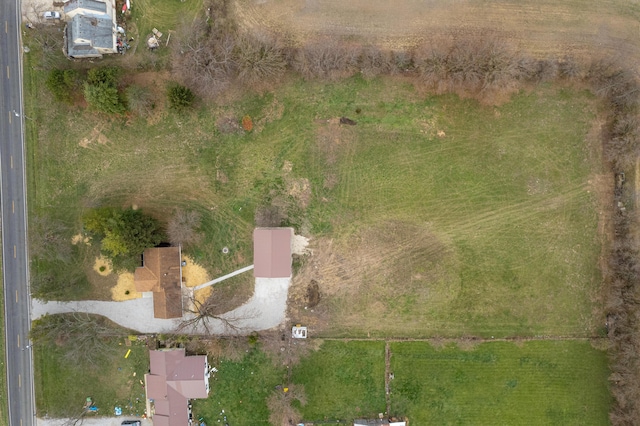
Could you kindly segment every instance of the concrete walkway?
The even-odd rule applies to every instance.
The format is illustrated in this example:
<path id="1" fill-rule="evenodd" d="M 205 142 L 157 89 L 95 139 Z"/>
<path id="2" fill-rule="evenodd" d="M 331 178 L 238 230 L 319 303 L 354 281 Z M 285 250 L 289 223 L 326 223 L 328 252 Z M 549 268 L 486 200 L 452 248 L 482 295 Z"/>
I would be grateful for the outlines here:
<path id="1" fill-rule="evenodd" d="M 213 335 L 248 334 L 254 331 L 266 330 L 277 326 L 284 321 L 288 291 L 290 283 L 290 278 L 256 278 L 254 294 L 245 304 L 220 316 L 225 320 L 208 318 L 206 324 L 199 323 L 180 330 L 181 322 L 194 318 L 194 314 L 187 314 L 181 319 L 158 319 L 153 317 L 153 299 L 149 297 L 120 302 L 98 301 L 44 302 L 36 299 L 32 300 L 32 321 L 48 314 L 79 312 L 101 315 L 124 327 L 143 333 L 168 333 L 177 332 L 191 334 L 209 334 Z"/>

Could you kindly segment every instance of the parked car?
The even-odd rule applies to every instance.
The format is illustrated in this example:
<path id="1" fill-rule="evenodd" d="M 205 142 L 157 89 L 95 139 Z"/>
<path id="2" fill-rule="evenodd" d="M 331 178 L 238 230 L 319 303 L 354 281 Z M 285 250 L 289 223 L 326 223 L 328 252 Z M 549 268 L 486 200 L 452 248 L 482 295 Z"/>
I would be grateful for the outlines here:
<path id="1" fill-rule="evenodd" d="M 142 426 L 141 425 L 141 421 L 137 420 L 128 420 L 122 422 L 121 425 Z"/>
<path id="2" fill-rule="evenodd" d="M 60 19 L 61 17 L 60 12 L 54 11 L 47 11 L 43 13 L 43 17 L 46 19 Z"/>

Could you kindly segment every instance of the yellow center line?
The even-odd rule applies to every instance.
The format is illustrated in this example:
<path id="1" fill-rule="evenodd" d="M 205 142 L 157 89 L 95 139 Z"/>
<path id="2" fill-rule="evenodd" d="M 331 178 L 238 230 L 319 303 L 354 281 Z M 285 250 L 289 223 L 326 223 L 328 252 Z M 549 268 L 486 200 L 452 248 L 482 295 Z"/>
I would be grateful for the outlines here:
<path id="1" fill-rule="evenodd" d="M 21 376 L 19 373 L 18 378 L 19 379 L 18 382 L 20 388 L 21 386 Z"/>
<path id="2" fill-rule="evenodd" d="M 16 258 L 17 252 L 16 246 L 14 244 L 14 258 Z"/>
<path id="3" fill-rule="evenodd" d="M 17 338 L 18 347 L 20 347 L 20 336 L 18 333 Z"/>
<path id="4" fill-rule="evenodd" d="M 8 21 L 5 21 L 5 33 L 8 33 Z"/>
<path id="5" fill-rule="evenodd" d="M 13 199 L 12 202 L 12 213 L 15 213 L 15 205 Z"/>
<path id="6" fill-rule="evenodd" d="M 7 77 L 9 80 L 10 76 L 10 70 L 8 65 L 6 67 L 7 73 Z"/>
<path id="7" fill-rule="evenodd" d="M 14 157 L 10 156 L 10 160 L 11 168 L 13 168 L 13 158 Z"/>
<path id="8" fill-rule="evenodd" d="M 9 122 L 11 125 L 12 121 L 12 115 L 10 111 L 9 113 Z"/>
<path id="9" fill-rule="evenodd" d="M 16 292 L 16 303 L 18 303 L 18 290 L 16 290 L 15 294 Z"/>

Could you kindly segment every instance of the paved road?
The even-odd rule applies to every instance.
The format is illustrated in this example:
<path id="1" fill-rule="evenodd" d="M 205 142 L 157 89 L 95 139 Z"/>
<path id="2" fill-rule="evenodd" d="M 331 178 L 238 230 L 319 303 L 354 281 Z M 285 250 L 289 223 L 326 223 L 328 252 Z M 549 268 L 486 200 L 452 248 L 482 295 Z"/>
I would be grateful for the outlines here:
<path id="1" fill-rule="evenodd" d="M 28 342 L 28 335 L 30 327 L 30 303 L 28 283 L 28 261 L 26 241 L 26 215 L 22 85 L 22 78 L 19 0 L 3 0 L 0 4 L 0 159 L 1 178 L 0 195 L 2 211 L 2 247 L 5 311 L 6 360 L 10 426 L 29 426 L 35 424 L 35 417 L 32 364 L 32 354 Z"/>

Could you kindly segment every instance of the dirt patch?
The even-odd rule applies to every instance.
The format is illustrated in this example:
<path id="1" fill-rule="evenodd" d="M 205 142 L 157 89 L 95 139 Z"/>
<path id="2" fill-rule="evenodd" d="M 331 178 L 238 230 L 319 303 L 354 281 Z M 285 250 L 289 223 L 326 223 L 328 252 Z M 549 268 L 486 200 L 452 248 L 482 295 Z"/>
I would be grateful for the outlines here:
<path id="1" fill-rule="evenodd" d="M 293 169 L 293 163 L 287 160 L 285 160 L 282 168 L 284 176 L 285 190 L 288 196 L 292 198 L 300 208 L 305 209 L 307 208 L 311 200 L 312 194 L 311 185 L 309 179 L 305 178 L 297 178 L 290 175 Z"/>
<path id="2" fill-rule="evenodd" d="M 117 301 L 122 301 L 134 299 L 142 297 L 142 294 L 136 291 L 134 281 L 134 274 L 127 272 L 121 274 L 119 273 L 117 283 L 111 290 L 111 296 L 112 300 Z"/>
<path id="3" fill-rule="evenodd" d="M 71 244 L 76 245 L 81 243 L 83 244 L 90 245 L 90 239 L 89 237 L 79 233 L 79 234 L 74 235 L 71 240 Z"/>
<path id="4" fill-rule="evenodd" d="M 109 140 L 102 132 L 103 125 L 100 124 L 92 129 L 90 136 L 84 138 L 80 140 L 79 145 L 84 148 L 88 148 L 91 144 L 96 143 L 103 145 L 108 144 Z"/>
<path id="5" fill-rule="evenodd" d="M 307 208 L 311 200 L 312 192 L 310 183 L 309 179 L 305 178 L 287 178 L 286 181 L 286 190 L 288 195 L 295 199 L 298 205 L 303 209 Z"/>
<path id="6" fill-rule="evenodd" d="M 321 296 L 319 286 L 317 281 L 312 279 L 309 284 L 307 288 L 306 299 L 306 308 L 313 308 L 317 306 L 320 301 Z"/>
<path id="7" fill-rule="evenodd" d="M 353 129 L 348 126 L 340 125 L 338 117 L 331 119 L 322 119 L 316 120 L 316 125 L 315 138 L 317 151 L 325 160 L 327 165 L 331 166 L 335 164 L 346 147 L 349 141 L 353 140 L 355 134 Z"/>
<path id="8" fill-rule="evenodd" d="M 342 240 L 320 238 L 312 242 L 310 254 L 302 260 L 303 265 L 294 277 L 289 296 L 289 317 L 319 330 L 328 325 L 330 316 L 333 324 L 340 323 L 341 327 L 352 322 L 362 329 L 369 323 L 374 331 L 378 326 L 380 318 L 399 309 L 410 309 L 416 303 L 427 303 L 433 306 L 450 303 L 456 293 L 449 288 L 457 281 L 450 275 L 457 258 L 446 239 L 435 235 L 428 226 L 395 221 L 389 221 L 367 228 Z"/>
<path id="9" fill-rule="evenodd" d="M 97 273 L 102 276 L 106 276 L 110 275 L 113 271 L 111 261 L 107 258 L 102 255 L 96 258 L 93 266 L 93 270 Z"/>

